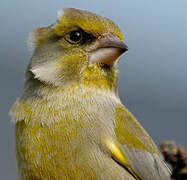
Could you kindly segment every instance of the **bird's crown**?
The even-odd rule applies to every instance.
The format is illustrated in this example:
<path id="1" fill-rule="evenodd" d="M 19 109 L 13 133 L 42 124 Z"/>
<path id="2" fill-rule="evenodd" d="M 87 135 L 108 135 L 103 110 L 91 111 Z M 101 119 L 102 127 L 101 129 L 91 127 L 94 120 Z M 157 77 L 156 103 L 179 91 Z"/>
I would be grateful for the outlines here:
<path id="1" fill-rule="evenodd" d="M 39 46 L 43 42 L 48 39 L 51 38 L 62 37 L 67 33 L 72 30 L 79 28 L 84 30 L 87 33 L 92 35 L 97 38 L 98 37 L 105 34 L 110 33 L 122 40 L 124 39 L 122 34 L 119 28 L 113 21 L 109 19 L 87 11 L 71 8 L 64 8 L 58 12 L 58 17 L 57 22 L 47 27 L 37 28 L 33 30 L 31 34 L 29 39 L 30 43 L 35 46 Z"/>

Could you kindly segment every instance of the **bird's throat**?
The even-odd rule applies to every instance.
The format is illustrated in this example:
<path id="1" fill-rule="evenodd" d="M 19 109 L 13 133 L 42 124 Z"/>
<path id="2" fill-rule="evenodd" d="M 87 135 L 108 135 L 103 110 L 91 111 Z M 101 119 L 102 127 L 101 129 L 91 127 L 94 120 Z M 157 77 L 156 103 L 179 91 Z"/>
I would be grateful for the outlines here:
<path id="1" fill-rule="evenodd" d="M 102 64 L 97 63 L 93 63 L 89 65 L 81 72 L 81 81 L 80 79 L 81 84 L 91 87 L 96 88 L 107 90 L 116 91 L 117 87 L 117 71 L 116 67 L 107 67 L 102 65 Z"/>

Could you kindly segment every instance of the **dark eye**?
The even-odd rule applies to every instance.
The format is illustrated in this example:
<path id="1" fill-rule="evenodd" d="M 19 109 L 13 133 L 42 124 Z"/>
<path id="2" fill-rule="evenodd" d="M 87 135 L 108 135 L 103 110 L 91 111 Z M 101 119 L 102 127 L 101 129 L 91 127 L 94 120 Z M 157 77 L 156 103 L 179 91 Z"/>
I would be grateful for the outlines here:
<path id="1" fill-rule="evenodd" d="M 94 39 L 94 35 L 93 37 L 92 35 L 85 32 L 85 31 L 81 29 L 78 29 L 71 31 L 67 34 L 66 33 L 65 40 L 67 41 L 71 44 L 75 44 L 75 45 L 79 44 L 83 44 L 89 41 L 92 41 Z"/>
<path id="2" fill-rule="evenodd" d="M 78 30 L 74 30 L 69 33 L 69 38 L 71 42 L 77 43 L 81 41 L 82 39 L 82 32 Z"/>

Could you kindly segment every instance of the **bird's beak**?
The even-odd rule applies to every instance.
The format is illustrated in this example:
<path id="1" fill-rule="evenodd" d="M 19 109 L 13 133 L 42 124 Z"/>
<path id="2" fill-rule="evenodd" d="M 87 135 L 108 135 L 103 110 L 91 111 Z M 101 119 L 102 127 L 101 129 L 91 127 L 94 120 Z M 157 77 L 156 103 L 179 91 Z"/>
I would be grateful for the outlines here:
<path id="1" fill-rule="evenodd" d="M 97 62 L 102 63 L 107 65 L 112 66 L 114 63 L 119 57 L 121 55 L 128 50 L 128 48 L 126 44 L 118 38 L 115 36 L 111 34 L 106 34 L 108 35 L 102 36 L 96 40 L 95 45 L 96 48 L 90 52 L 90 56 L 89 58 L 90 62 Z"/>

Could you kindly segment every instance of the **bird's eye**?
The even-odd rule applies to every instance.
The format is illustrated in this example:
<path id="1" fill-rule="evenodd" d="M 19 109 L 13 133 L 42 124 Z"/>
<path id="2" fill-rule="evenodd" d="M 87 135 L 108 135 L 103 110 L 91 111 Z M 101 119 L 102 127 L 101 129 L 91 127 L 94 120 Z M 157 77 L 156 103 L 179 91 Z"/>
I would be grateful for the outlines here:
<path id="1" fill-rule="evenodd" d="M 66 38 L 67 41 L 72 44 L 76 44 L 80 42 L 82 39 L 82 32 L 79 30 L 74 30 L 70 32 L 69 33 Z"/>
<path id="2" fill-rule="evenodd" d="M 82 32 L 78 30 L 73 30 L 75 31 L 71 31 L 69 35 L 70 36 L 70 40 L 74 42 L 79 42 L 82 38 Z"/>
<path id="3" fill-rule="evenodd" d="M 92 41 L 95 37 L 90 34 L 89 34 L 83 30 L 81 29 L 77 29 L 75 30 L 70 31 L 70 32 L 64 37 L 66 41 L 73 45 L 82 44 L 83 44 L 89 41 Z"/>

